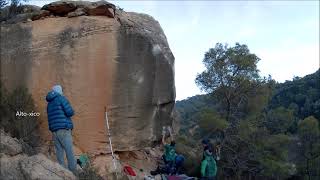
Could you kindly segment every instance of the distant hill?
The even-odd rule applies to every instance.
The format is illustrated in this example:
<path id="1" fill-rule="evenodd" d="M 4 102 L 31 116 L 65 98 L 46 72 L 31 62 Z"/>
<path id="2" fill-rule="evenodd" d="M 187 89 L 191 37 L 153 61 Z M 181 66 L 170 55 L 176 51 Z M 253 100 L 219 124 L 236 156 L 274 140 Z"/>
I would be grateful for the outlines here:
<path id="1" fill-rule="evenodd" d="M 176 110 L 179 114 L 180 120 L 180 131 L 184 133 L 189 129 L 194 127 L 198 122 L 198 116 L 200 111 L 206 108 L 215 108 L 215 102 L 211 96 L 207 94 L 203 95 L 198 95 L 185 99 L 186 100 L 177 101 L 175 105 Z"/>
<path id="2" fill-rule="evenodd" d="M 277 83 L 275 89 L 274 94 L 269 104 L 268 109 L 274 109 L 281 106 L 288 108 L 293 109 L 296 117 L 303 119 L 309 116 L 313 116 L 320 120 L 320 69 L 314 73 L 301 78 L 296 77 L 291 81 L 287 81 L 283 83 Z M 197 125 L 199 112 L 206 108 L 215 108 L 215 101 L 209 93 L 204 95 L 198 95 L 176 102 L 176 109 L 180 116 L 180 131 L 184 134 L 187 130 L 192 128 Z"/>
<path id="3" fill-rule="evenodd" d="M 287 81 L 276 85 L 276 89 L 273 97 L 269 105 L 271 109 L 281 106 L 288 108 L 295 109 L 295 115 L 301 119 L 305 119 L 304 118 L 312 115 L 318 119 L 320 119 L 320 69 L 314 73 L 306 76 L 302 78 L 295 78 L 291 81 Z"/>

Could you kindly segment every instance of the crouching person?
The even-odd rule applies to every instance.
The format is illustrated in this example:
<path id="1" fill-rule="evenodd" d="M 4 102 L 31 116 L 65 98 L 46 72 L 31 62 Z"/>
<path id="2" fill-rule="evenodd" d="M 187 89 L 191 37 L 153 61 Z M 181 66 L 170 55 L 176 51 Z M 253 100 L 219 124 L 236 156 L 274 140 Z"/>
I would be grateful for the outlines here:
<path id="1" fill-rule="evenodd" d="M 55 145 L 56 155 L 58 161 L 60 165 L 66 167 L 64 160 L 64 154 L 65 152 L 68 162 L 68 169 L 76 175 L 76 162 L 73 151 L 73 145 L 72 136 L 71 132 L 73 128 L 73 124 L 71 118 L 75 114 L 68 100 L 63 94 L 62 87 L 59 85 L 55 85 L 49 93 L 47 94 L 46 99 L 48 103 L 47 106 L 47 110 L 49 130 L 52 132 L 54 144 Z"/>
<path id="2" fill-rule="evenodd" d="M 217 167 L 216 162 L 210 149 L 208 149 L 204 151 L 204 158 L 201 163 L 201 180 L 215 180 L 216 175 L 217 171 Z"/>

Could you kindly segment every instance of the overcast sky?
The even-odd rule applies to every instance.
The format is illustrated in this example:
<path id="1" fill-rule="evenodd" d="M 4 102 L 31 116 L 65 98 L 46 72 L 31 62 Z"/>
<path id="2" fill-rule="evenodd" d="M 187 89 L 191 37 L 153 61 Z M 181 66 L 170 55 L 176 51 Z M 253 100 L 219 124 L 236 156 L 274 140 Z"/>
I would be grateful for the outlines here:
<path id="1" fill-rule="evenodd" d="M 110 1 L 127 11 L 131 11 L 148 14 L 154 17 L 161 25 L 167 37 L 171 50 L 175 57 L 175 79 L 177 100 L 181 100 L 202 93 L 195 83 L 195 79 L 196 75 L 204 70 L 202 60 L 206 51 L 217 43 L 228 43 L 231 47 L 237 42 L 248 45 L 249 49 L 261 59 L 258 66 L 263 76 L 271 75 L 277 82 L 283 82 L 286 80 L 290 80 L 295 76 L 303 76 L 315 72 L 319 67 L 319 1 L 159 1 L 121 1 Z M 29 4 L 35 4 L 41 6 L 51 1 L 29 1 Z"/>

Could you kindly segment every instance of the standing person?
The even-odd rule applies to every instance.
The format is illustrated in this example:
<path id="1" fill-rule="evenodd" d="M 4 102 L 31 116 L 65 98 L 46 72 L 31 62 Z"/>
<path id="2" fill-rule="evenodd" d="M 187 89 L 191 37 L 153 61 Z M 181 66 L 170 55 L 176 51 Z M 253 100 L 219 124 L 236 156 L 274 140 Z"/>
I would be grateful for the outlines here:
<path id="1" fill-rule="evenodd" d="M 162 136 L 162 143 L 164 146 L 164 153 L 162 156 L 162 158 L 165 164 L 165 166 L 163 167 L 158 166 L 156 170 L 152 171 L 150 171 L 151 175 L 156 175 L 162 173 L 166 174 L 170 174 L 174 173 L 175 170 L 174 169 L 176 156 L 175 147 L 175 142 L 170 127 L 168 127 L 168 129 L 171 141 L 168 143 L 166 143 L 166 127 L 163 127 Z M 181 159 L 180 157 L 180 161 L 182 161 Z"/>
<path id="2" fill-rule="evenodd" d="M 162 142 L 164 146 L 164 152 L 163 156 L 162 156 L 167 168 L 166 169 L 168 170 L 166 170 L 168 174 L 174 173 L 175 170 L 174 169 L 176 155 L 175 146 L 175 142 L 173 137 L 172 132 L 170 127 L 168 127 L 168 128 L 170 139 L 171 140 L 170 143 L 166 143 L 165 138 L 166 132 L 165 134 L 165 129 L 164 127 L 163 133 Z"/>
<path id="3" fill-rule="evenodd" d="M 217 169 L 216 162 L 210 149 L 208 149 L 204 151 L 204 156 L 205 156 L 201 163 L 201 180 L 215 180 L 216 174 L 217 173 Z"/>
<path id="4" fill-rule="evenodd" d="M 162 156 L 165 163 L 167 164 L 173 162 L 174 162 L 176 154 L 175 149 L 175 143 L 171 130 L 172 129 L 168 127 L 170 138 L 171 139 L 170 143 L 166 143 L 165 138 L 165 134 L 166 136 L 165 130 L 163 130 L 162 142 L 164 146 L 164 152 L 163 156 Z"/>
<path id="5" fill-rule="evenodd" d="M 64 156 L 65 151 L 68 162 L 68 169 L 74 173 L 76 173 L 76 162 L 73 151 L 73 147 L 72 136 L 71 132 L 73 128 L 73 124 L 71 118 L 75 113 L 66 97 L 63 94 L 62 87 L 59 85 L 55 85 L 50 92 L 46 95 L 46 101 L 48 102 L 47 106 L 47 110 L 49 129 L 52 133 L 55 147 L 56 151 L 56 156 L 59 164 L 65 167 Z"/>

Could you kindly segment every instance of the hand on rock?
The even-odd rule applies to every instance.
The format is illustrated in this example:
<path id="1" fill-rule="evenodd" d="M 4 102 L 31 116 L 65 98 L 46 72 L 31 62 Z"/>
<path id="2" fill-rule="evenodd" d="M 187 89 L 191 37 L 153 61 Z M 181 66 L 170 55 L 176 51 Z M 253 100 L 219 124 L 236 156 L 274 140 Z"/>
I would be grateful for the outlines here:
<path id="1" fill-rule="evenodd" d="M 170 126 L 167 127 L 167 128 L 170 134 L 171 136 L 172 134 L 172 130 Z"/>
<path id="2" fill-rule="evenodd" d="M 166 130 L 164 125 L 162 131 L 162 136 L 165 136 L 166 134 Z"/>

